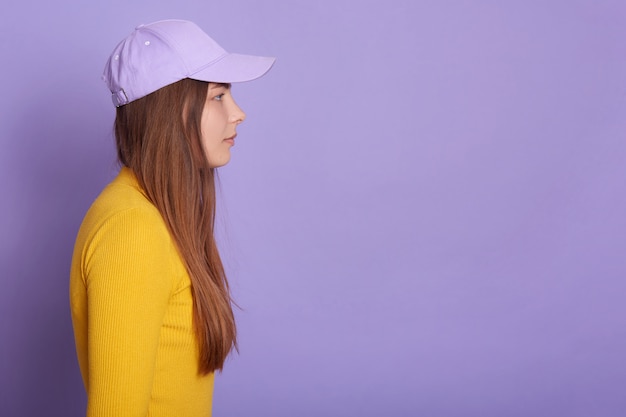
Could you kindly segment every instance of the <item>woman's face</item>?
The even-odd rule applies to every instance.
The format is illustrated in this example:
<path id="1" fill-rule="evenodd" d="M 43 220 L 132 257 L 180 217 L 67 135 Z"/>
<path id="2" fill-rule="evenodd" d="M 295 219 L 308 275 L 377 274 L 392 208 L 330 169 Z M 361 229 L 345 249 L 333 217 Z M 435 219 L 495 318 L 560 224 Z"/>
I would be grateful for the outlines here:
<path id="1" fill-rule="evenodd" d="M 230 86 L 227 84 L 209 83 L 207 99 L 202 113 L 201 124 L 202 143 L 204 151 L 210 167 L 214 168 L 222 166 L 228 163 L 230 159 L 230 148 L 234 146 L 236 134 L 236 126 L 246 118 L 245 114 L 238 106 L 235 102 L 231 94 Z"/>

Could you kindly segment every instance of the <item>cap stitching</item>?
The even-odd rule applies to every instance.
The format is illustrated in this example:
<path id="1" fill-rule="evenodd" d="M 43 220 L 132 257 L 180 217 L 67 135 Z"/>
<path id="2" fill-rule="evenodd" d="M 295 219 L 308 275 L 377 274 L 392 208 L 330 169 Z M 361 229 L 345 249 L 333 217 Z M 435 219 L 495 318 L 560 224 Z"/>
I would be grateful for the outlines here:
<path id="1" fill-rule="evenodd" d="M 184 67 L 188 75 L 190 71 L 186 61 L 182 57 L 181 49 L 178 42 L 176 42 L 174 38 L 170 36 L 166 33 L 157 31 L 147 26 L 139 28 L 155 35 L 169 47 L 171 47 L 176 53 L 177 57 Z"/>

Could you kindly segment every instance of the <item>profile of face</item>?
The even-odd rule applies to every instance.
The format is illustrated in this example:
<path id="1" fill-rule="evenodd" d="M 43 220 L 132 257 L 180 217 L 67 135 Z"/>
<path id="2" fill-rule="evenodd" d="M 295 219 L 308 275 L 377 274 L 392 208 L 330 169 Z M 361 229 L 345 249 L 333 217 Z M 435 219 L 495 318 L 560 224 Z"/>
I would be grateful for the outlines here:
<path id="1" fill-rule="evenodd" d="M 216 168 L 224 165 L 228 163 L 230 159 L 230 148 L 235 145 L 236 131 L 237 126 L 245 119 L 246 115 L 235 102 L 231 93 L 230 85 L 218 83 L 209 83 L 207 97 L 201 117 L 201 126 L 202 144 L 205 155 L 211 168 Z"/>

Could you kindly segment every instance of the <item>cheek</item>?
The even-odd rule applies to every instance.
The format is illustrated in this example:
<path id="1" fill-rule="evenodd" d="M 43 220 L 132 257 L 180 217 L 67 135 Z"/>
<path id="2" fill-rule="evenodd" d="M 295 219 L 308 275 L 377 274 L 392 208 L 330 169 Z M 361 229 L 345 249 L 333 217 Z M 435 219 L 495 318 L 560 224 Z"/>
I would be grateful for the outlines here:
<path id="1" fill-rule="evenodd" d="M 226 136 L 226 131 L 227 125 L 224 112 L 221 106 L 212 106 L 203 114 L 202 121 L 202 142 L 205 154 L 211 166 L 216 167 L 221 166 L 227 163 L 230 157 L 228 147 L 223 141 Z"/>
<path id="2" fill-rule="evenodd" d="M 206 131 L 209 135 L 221 134 L 225 128 L 226 122 L 225 124 L 226 116 L 224 110 L 219 106 L 213 106 L 207 109 L 203 113 L 202 121 L 202 125 L 203 135 Z"/>
<path id="3" fill-rule="evenodd" d="M 209 145 L 216 132 L 216 124 L 214 120 L 214 116 L 213 112 L 207 111 L 203 112 L 201 127 L 202 139 L 205 145 Z"/>

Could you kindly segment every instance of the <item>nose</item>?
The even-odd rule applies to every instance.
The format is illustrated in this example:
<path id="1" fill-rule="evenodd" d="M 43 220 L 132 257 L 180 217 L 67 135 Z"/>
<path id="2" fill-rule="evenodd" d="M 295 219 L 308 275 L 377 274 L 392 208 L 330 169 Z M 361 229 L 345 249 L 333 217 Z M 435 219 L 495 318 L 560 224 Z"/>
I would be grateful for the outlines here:
<path id="1" fill-rule="evenodd" d="M 233 107 L 230 114 L 229 118 L 229 122 L 232 123 L 238 124 L 242 123 L 245 119 L 246 115 L 240 107 L 233 101 Z"/>

